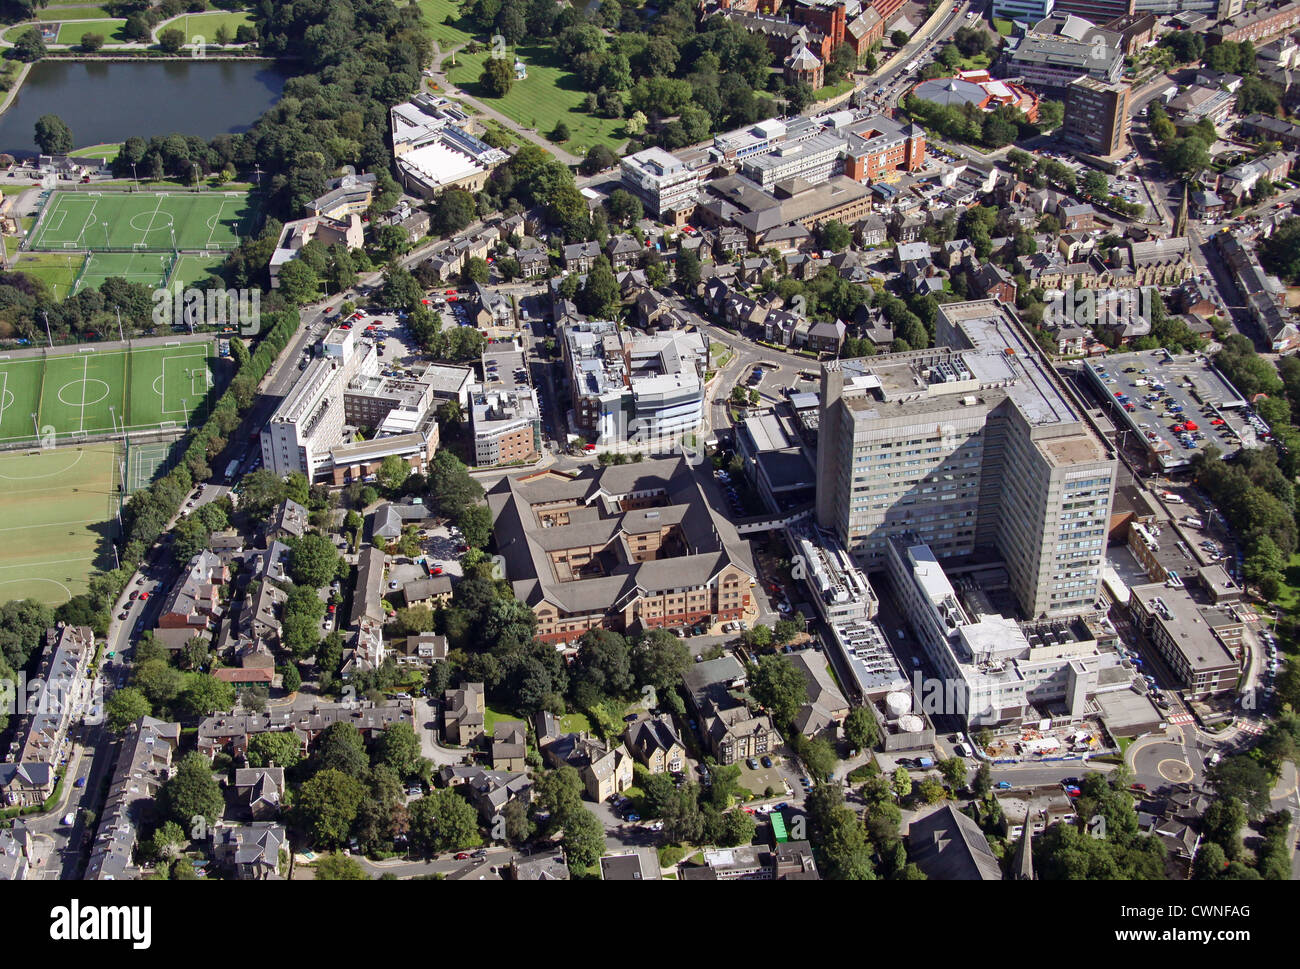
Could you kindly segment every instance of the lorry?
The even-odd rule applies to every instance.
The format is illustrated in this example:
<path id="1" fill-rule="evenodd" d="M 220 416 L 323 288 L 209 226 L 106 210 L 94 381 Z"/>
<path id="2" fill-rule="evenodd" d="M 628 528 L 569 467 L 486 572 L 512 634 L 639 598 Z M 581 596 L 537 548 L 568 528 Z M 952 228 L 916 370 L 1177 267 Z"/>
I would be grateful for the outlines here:
<path id="1" fill-rule="evenodd" d="M 910 74 L 914 72 L 919 65 L 919 61 L 916 59 L 912 59 L 904 68 L 904 74 Z"/>
<path id="2" fill-rule="evenodd" d="M 225 470 L 224 477 L 227 483 L 232 483 L 238 470 L 239 464 L 239 460 L 237 459 L 228 463 Z"/>

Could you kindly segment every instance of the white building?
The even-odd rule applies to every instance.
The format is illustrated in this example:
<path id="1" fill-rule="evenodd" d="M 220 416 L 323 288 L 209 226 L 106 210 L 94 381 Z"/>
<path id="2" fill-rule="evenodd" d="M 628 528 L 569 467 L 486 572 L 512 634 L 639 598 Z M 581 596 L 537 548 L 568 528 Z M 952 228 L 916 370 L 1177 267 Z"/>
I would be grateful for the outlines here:
<path id="1" fill-rule="evenodd" d="M 683 161 L 659 147 L 652 147 L 623 158 L 620 162 L 623 186 L 642 201 L 647 215 L 662 221 L 684 222 L 694 210 L 702 180 L 701 173 L 688 167 Z"/>

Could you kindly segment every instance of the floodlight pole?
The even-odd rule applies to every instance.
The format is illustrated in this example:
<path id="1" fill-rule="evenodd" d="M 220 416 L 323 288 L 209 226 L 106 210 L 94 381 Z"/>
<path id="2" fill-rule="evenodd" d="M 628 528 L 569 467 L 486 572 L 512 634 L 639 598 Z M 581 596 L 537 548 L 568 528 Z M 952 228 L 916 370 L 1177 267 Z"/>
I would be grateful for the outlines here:
<path id="1" fill-rule="evenodd" d="M 45 324 L 47 331 L 47 338 L 50 348 L 53 348 L 52 336 L 48 320 L 48 311 L 42 311 Z"/>
<path id="2" fill-rule="evenodd" d="M 32 412 L 31 416 L 33 420 L 36 437 L 39 443 L 41 437 L 39 424 L 37 414 Z"/>
<path id="3" fill-rule="evenodd" d="M 120 318 L 120 308 L 115 307 L 115 311 L 119 330 L 119 337 L 121 342 L 125 343 L 125 340 L 122 326 Z"/>

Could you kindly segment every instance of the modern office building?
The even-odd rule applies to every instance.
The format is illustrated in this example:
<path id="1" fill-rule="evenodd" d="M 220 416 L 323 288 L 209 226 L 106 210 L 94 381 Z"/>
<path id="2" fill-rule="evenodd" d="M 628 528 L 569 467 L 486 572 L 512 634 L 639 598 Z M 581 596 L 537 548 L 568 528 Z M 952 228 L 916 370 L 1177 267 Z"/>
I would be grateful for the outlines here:
<path id="1" fill-rule="evenodd" d="M 1088 700 L 1097 693 L 1129 691 L 1135 674 L 1114 650 L 1103 648 L 1085 621 L 1077 617 L 1022 623 L 991 611 L 980 614 L 964 602 L 931 549 L 911 535 L 901 533 L 889 541 L 889 574 L 904 614 L 939 675 L 935 680 L 916 675 L 912 698 L 920 713 L 958 716 L 967 727 L 1037 718 L 1047 712 L 1077 719 L 1086 715 Z M 985 601 L 980 587 L 966 580 L 967 603 Z"/>
<path id="2" fill-rule="evenodd" d="M 1012 591 L 1026 617 L 1052 617 L 1090 610 L 1098 599 L 1117 459 L 1103 440 L 1078 396 L 1057 374 L 1012 310 L 995 299 L 943 304 L 936 319 L 936 348 L 824 363 L 819 420 L 817 518 L 868 571 L 886 568 L 890 538 L 912 532 L 941 558 L 977 559 L 997 549 L 1009 573 Z"/>
<path id="3" fill-rule="evenodd" d="M 683 225 L 694 211 L 703 174 L 660 147 L 652 147 L 623 158 L 620 163 L 622 184 L 630 192 L 641 200 L 648 216 L 669 224 Z"/>
<path id="4" fill-rule="evenodd" d="M 1085 76 L 1072 81 L 1067 90 L 1064 115 L 1064 136 L 1068 142 L 1094 155 L 1104 157 L 1118 154 L 1125 149 L 1129 123 L 1129 108 L 1130 86 L 1123 83 L 1112 83 Z"/>
<path id="5" fill-rule="evenodd" d="M 708 340 L 701 332 L 663 331 L 650 336 L 619 327 L 614 321 L 585 321 L 561 328 L 561 344 L 565 373 L 571 393 L 572 425 L 576 432 L 606 442 L 665 437 L 696 429 L 702 421 L 704 402 L 704 381 L 708 360 Z"/>
<path id="6" fill-rule="evenodd" d="M 1239 673 L 1239 663 L 1230 646 L 1240 643 L 1241 623 L 1217 607 L 1199 606 L 1184 589 L 1158 583 L 1131 587 L 1129 606 L 1134 625 L 1156 649 L 1169 668 L 1178 677 L 1188 696 L 1199 697 L 1228 692 L 1235 688 Z"/>
<path id="7" fill-rule="evenodd" d="M 1104 31 L 1094 29 L 1089 36 L 1102 38 L 1100 44 L 1064 35 L 1045 35 L 1032 32 L 1017 40 L 1002 55 L 1003 71 L 1011 75 L 1019 75 L 1027 86 L 1052 91 L 1065 90 L 1074 79 L 1084 75 L 1110 83 L 1118 82 L 1123 70 L 1124 54 L 1117 44 L 1108 41 Z"/>
<path id="8" fill-rule="evenodd" d="M 841 169 L 839 159 L 845 147 L 845 139 L 834 132 L 825 131 L 806 141 L 782 144 L 770 151 L 747 159 L 740 164 L 740 172 L 760 186 L 764 191 L 771 190 L 778 182 L 791 178 L 802 178 L 813 184 L 825 181 Z"/>
<path id="9" fill-rule="evenodd" d="M 1023 22 L 1035 22 L 1051 15 L 1057 4 L 1053 0 L 994 0 L 992 7 L 992 13 L 993 17 Z"/>

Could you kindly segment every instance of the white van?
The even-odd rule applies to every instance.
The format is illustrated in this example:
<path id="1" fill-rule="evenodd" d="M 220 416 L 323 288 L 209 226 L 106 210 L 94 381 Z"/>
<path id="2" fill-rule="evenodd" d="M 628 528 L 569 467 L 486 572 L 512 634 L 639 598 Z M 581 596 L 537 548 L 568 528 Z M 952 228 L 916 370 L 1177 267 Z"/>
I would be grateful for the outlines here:
<path id="1" fill-rule="evenodd" d="M 1204 527 L 1204 523 L 1201 519 L 1193 517 L 1189 517 L 1183 520 L 1187 526 L 1198 529 Z"/>
<path id="2" fill-rule="evenodd" d="M 1178 494 L 1170 492 L 1163 492 L 1161 496 L 1167 502 L 1178 504 L 1184 504 L 1185 500 Z"/>

